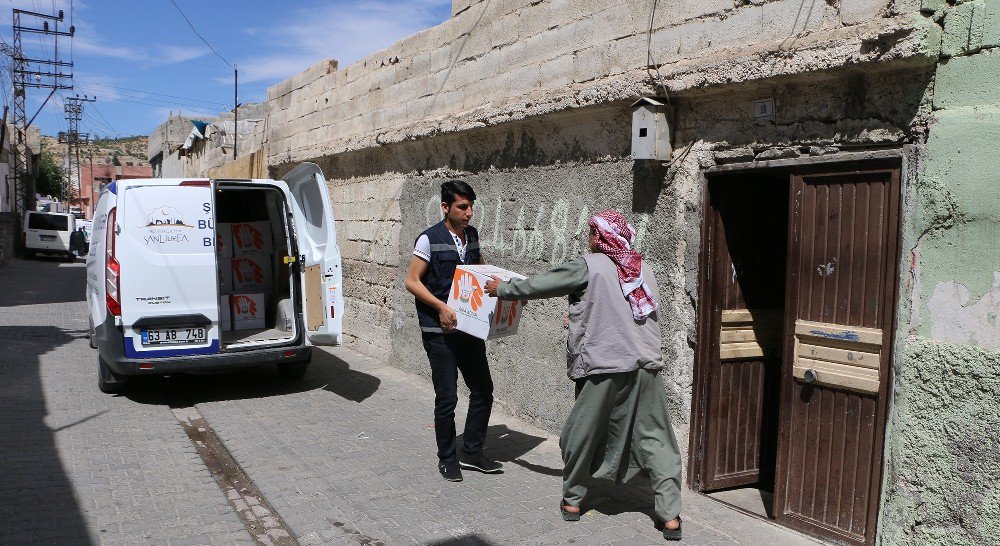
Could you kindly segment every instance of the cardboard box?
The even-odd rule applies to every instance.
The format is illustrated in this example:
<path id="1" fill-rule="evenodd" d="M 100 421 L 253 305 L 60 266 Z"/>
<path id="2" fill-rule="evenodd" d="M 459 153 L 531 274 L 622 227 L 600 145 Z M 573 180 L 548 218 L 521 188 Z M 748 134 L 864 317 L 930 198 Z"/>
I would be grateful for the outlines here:
<path id="1" fill-rule="evenodd" d="M 457 329 L 481 339 L 492 339 L 517 333 L 523 305 L 518 301 L 505 301 L 486 295 L 483 288 L 492 276 L 497 276 L 504 281 L 512 279 L 524 279 L 522 275 L 490 265 L 460 265 L 456 269 L 447 304 L 455 310 L 458 318 Z"/>
<path id="2" fill-rule="evenodd" d="M 233 256 L 241 256 L 251 254 L 267 254 L 272 253 L 273 249 L 272 235 L 269 222 L 246 222 L 244 223 L 232 223 L 231 225 Z"/>
<path id="3" fill-rule="evenodd" d="M 217 225 L 216 234 L 216 241 L 217 255 L 223 257 L 233 257 L 233 251 L 232 224 L 228 223 L 221 223 Z"/>
<path id="4" fill-rule="evenodd" d="M 235 257 L 231 259 L 232 293 L 243 293 L 270 290 L 273 286 L 273 271 L 272 256 L 268 254 L 256 254 Z"/>
<path id="5" fill-rule="evenodd" d="M 265 295 L 262 293 L 246 293 L 244 294 L 235 294 L 230 297 L 232 312 L 232 325 L 234 330 L 257 329 L 265 328 Z"/>
<path id="6" fill-rule="evenodd" d="M 221 332 L 232 331 L 232 312 L 230 304 L 230 296 L 227 295 L 220 296 L 219 312 L 220 316 L 219 320 Z"/>

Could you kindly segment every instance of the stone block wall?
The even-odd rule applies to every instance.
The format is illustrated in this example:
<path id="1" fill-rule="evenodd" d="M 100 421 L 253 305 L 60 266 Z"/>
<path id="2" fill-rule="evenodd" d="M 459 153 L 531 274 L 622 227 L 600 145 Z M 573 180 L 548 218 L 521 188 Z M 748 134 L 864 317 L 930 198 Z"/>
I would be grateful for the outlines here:
<path id="1" fill-rule="evenodd" d="M 650 6 L 619 0 L 608 3 L 589 0 L 528 2 L 529 0 L 476 3 L 440 25 L 407 38 L 342 70 L 332 61 L 319 64 L 268 90 L 271 111 L 268 152 L 272 166 L 446 133 L 505 123 L 553 112 L 632 98 L 657 92 L 645 67 L 650 56 L 672 93 L 724 83 L 758 80 L 869 62 L 888 63 L 931 55 L 924 47 L 927 35 L 941 29 L 916 15 L 909 3 L 864 0 L 804 4 L 798 0 L 776 0 L 749 3 L 717 0 L 706 2 L 687 1 L 657 10 L 649 36 Z"/>

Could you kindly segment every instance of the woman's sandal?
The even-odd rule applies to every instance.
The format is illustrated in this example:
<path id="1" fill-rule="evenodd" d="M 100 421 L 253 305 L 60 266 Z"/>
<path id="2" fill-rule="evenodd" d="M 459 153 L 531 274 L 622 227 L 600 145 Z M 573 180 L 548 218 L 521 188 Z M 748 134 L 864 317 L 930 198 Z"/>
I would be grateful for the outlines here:
<path id="1" fill-rule="evenodd" d="M 564 500 L 560 500 L 560 510 L 562 517 L 564 521 L 579 521 L 581 515 L 580 511 L 572 512 L 566 509 L 567 505 Z"/>
<path id="2" fill-rule="evenodd" d="M 666 529 L 666 523 L 663 524 L 662 530 L 663 538 L 667 540 L 673 541 L 677 541 L 681 540 L 682 536 L 681 525 L 682 521 L 679 515 L 677 518 L 679 524 L 676 529 Z"/>

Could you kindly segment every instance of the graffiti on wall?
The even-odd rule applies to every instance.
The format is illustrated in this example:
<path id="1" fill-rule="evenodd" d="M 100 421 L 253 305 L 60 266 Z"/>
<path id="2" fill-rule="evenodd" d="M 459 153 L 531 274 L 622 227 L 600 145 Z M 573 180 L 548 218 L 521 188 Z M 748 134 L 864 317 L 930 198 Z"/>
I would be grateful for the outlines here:
<path id="1" fill-rule="evenodd" d="M 485 197 L 476 201 L 473 223 L 479 230 L 482 246 L 489 260 L 505 258 L 531 262 L 543 261 L 553 264 L 558 264 L 587 252 L 588 220 L 598 209 L 562 198 L 553 201 L 519 202 L 501 198 Z M 370 262 L 391 265 L 399 254 L 392 234 L 401 227 L 396 205 L 401 195 L 379 196 L 376 184 L 351 184 L 334 193 L 333 202 L 339 236 L 355 244 L 352 258 Z M 407 226 L 421 229 L 441 220 L 440 197 L 434 193 L 426 199 L 423 209 L 422 226 Z M 651 218 L 647 213 L 630 214 L 630 219 L 637 232 L 637 248 L 641 249 Z M 408 259 L 408 251 L 401 255 Z"/>
<path id="2" fill-rule="evenodd" d="M 573 206 L 567 199 L 559 199 L 551 203 L 518 204 L 498 199 L 492 202 L 488 199 L 480 199 L 476 202 L 473 223 L 479 230 L 481 245 L 491 258 L 514 258 L 526 261 L 547 261 L 553 264 L 561 263 L 587 251 L 588 221 L 593 212 L 586 206 Z M 425 206 L 425 225 L 431 225 L 441 220 L 440 197 L 435 195 L 428 199 Z M 650 214 L 640 213 L 631 218 L 637 233 L 636 246 L 640 250 L 650 219 Z"/>

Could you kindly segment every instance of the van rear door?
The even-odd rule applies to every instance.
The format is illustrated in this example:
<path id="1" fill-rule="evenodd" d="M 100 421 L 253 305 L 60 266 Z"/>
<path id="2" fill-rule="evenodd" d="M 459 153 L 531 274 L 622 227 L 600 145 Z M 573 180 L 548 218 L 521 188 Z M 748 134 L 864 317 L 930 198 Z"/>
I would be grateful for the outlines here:
<path id="1" fill-rule="evenodd" d="M 127 358 L 148 358 L 219 353 L 220 344 L 219 311 L 215 247 L 214 194 L 209 180 L 159 180 L 130 181 L 119 200 L 117 219 L 116 255 L 120 266 L 120 292 L 125 351 Z"/>
<path id="2" fill-rule="evenodd" d="M 301 282 L 300 303 L 304 312 L 307 342 L 314 345 L 340 345 L 342 341 L 343 306 L 341 257 L 337 243 L 333 214 L 326 186 L 326 181 L 320 168 L 314 163 L 303 163 L 288 173 L 283 179 L 289 189 L 294 219 L 295 232 L 299 253 Z"/>

